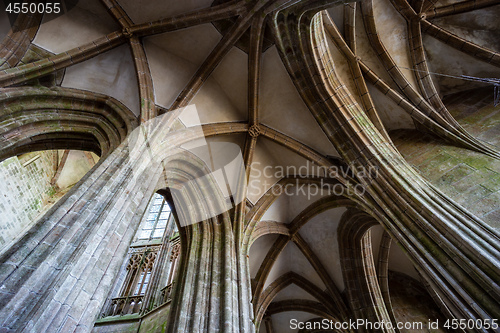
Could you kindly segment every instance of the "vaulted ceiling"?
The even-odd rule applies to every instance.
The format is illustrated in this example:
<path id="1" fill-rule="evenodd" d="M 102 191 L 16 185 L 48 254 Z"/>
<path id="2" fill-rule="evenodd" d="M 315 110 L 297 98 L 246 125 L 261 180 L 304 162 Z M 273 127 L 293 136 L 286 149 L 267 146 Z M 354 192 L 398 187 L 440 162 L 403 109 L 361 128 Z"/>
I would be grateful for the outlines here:
<path id="1" fill-rule="evenodd" d="M 18 93 L 41 96 L 37 103 L 49 103 L 42 99 L 54 94 L 80 105 L 80 110 L 93 110 L 96 130 L 89 130 L 84 123 L 71 124 L 70 118 L 62 140 L 69 140 L 68 133 L 78 133 L 77 144 L 65 148 L 90 150 L 103 155 L 114 148 L 133 127 L 158 115 L 180 107 L 195 104 L 201 124 L 226 123 L 245 123 L 250 131 L 211 139 L 234 143 L 240 147 L 249 168 L 248 219 L 255 222 L 249 255 L 255 312 L 272 319 L 260 328 L 266 332 L 266 325 L 273 325 L 276 332 L 288 332 L 289 318 L 314 319 L 323 311 L 332 315 L 346 287 L 346 250 L 338 239 L 347 235 L 345 216 L 354 205 L 341 200 L 333 204 L 329 194 L 300 191 L 301 182 L 295 182 L 296 176 L 315 176 L 312 164 L 340 156 L 318 124 L 301 97 L 283 62 L 283 58 L 265 19 L 248 14 L 257 2 L 198 0 L 84 0 L 64 15 L 56 17 L 46 16 L 27 33 L 11 32 L 3 8 L 0 12 L 0 37 L 4 40 L 0 55 L 0 86 L 5 110 L 10 108 L 6 97 Z M 454 144 L 495 156 L 495 148 L 472 137 L 455 121 L 443 102 L 443 96 L 485 86 L 477 80 L 467 81 L 461 75 L 483 78 L 500 77 L 500 40 L 498 20 L 500 9 L 496 0 L 457 1 L 453 0 L 365 0 L 328 6 L 314 21 L 320 25 L 334 64 L 333 69 L 379 130 L 389 137 L 394 130 L 420 131 L 433 135 L 437 142 Z M 420 279 L 411 263 L 396 245 L 382 255 L 384 234 L 382 227 L 375 224 L 366 228 L 375 263 L 389 260 L 388 269 Z M 39 149 L 35 135 L 5 147 L 11 156 L 30 148 Z M 273 195 L 273 188 L 291 181 L 291 195 Z M 290 171 L 284 177 L 265 174 L 265 166 Z M 49 130 L 40 130 L 43 126 L 26 122 L 25 126 L 32 126 L 57 141 L 59 137 Z M 40 141 L 44 148 L 62 149 L 61 145 Z M 1 124 L 13 134 L 4 117 Z M 34 105 L 33 113 L 42 109 Z M 105 119 L 112 112 L 113 120 Z M 24 65 L 35 61 L 36 66 Z"/>

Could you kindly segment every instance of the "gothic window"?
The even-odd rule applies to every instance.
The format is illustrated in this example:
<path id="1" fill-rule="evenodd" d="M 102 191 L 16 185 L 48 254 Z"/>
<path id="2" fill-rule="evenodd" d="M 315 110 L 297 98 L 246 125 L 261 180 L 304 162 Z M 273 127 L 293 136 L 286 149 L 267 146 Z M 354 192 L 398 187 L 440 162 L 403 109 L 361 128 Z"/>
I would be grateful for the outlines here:
<path id="1" fill-rule="evenodd" d="M 180 252 L 181 248 L 180 247 L 180 242 L 179 237 L 175 237 L 171 240 L 170 247 L 170 253 L 169 257 L 170 265 L 167 282 L 165 287 L 161 291 L 161 296 L 162 302 L 168 302 L 172 297 L 172 292 L 174 284 L 174 279 L 177 271 Z"/>
<path id="2" fill-rule="evenodd" d="M 159 194 L 155 194 L 152 201 L 149 212 L 148 212 L 145 223 L 143 224 L 142 228 L 139 233 L 138 239 L 143 240 L 148 240 L 160 238 L 163 236 L 166 227 L 171 215 L 170 207 L 163 197 Z"/>
<path id="3" fill-rule="evenodd" d="M 165 285 L 164 281 L 168 278 L 168 284 L 172 286 L 173 270 L 177 265 L 177 257 L 180 252 L 180 244 L 177 237 L 171 237 L 176 233 L 177 229 L 172 216 L 170 207 L 162 195 L 155 193 L 152 198 L 139 229 L 136 234 L 135 240 L 130 247 L 128 261 L 126 265 L 126 273 L 116 297 L 111 299 L 104 316 L 110 316 L 140 313 L 146 311 L 148 306 L 152 304 L 161 304 L 165 302 L 163 290 L 159 290 L 161 285 Z M 154 299 L 157 292 L 161 296 L 158 300 Z M 176 241 L 171 242 L 172 238 Z M 163 274 L 167 276 L 162 278 Z"/>
<path id="4" fill-rule="evenodd" d="M 144 295 L 145 291 L 147 288 L 151 274 L 151 271 L 147 271 L 149 272 L 141 272 L 141 274 L 135 290 L 134 295 Z"/>
<path id="5" fill-rule="evenodd" d="M 130 277 L 127 277 L 128 284 L 125 284 L 122 293 L 123 296 L 137 296 L 144 295 L 150 280 L 151 275 L 158 252 L 160 250 L 160 246 L 150 247 L 141 247 L 137 248 L 130 258 L 127 270 Z"/>

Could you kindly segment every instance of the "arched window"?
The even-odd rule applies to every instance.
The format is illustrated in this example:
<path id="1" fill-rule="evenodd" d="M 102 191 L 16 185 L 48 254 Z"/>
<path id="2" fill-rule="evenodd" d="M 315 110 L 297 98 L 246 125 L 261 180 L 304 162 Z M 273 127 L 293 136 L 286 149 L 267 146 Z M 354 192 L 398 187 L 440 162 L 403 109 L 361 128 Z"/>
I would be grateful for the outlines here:
<path id="1" fill-rule="evenodd" d="M 164 198 L 164 197 L 156 193 L 153 198 L 149 211 L 147 215 L 146 220 L 143 224 L 141 229 L 138 235 L 138 240 L 150 240 L 155 239 L 162 238 L 166 228 L 168 221 L 171 216 L 171 211 L 170 207 Z"/>
<path id="2" fill-rule="evenodd" d="M 147 312 L 152 307 L 163 304 L 169 300 L 171 288 L 180 250 L 180 244 L 176 225 L 169 204 L 162 195 L 155 193 L 152 198 L 130 248 L 125 269 L 125 277 L 121 279 L 119 291 L 108 303 L 103 314 L 105 316 L 113 316 Z M 170 287 L 167 296 L 165 293 L 166 287 Z"/>

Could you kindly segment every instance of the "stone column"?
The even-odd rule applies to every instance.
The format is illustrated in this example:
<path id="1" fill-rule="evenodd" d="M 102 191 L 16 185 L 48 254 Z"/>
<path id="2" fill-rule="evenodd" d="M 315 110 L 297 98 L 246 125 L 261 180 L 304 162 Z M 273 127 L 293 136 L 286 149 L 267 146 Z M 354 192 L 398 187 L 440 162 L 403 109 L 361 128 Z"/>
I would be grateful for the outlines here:
<path id="1" fill-rule="evenodd" d="M 130 243 L 157 183 L 160 172 L 143 173 L 135 180 L 133 171 L 138 163 L 129 157 L 129 147 L 122 145 L 100 163 L 93 173 L 78 183 L 66 197 L 46 214 L 19 242 L 0 257 L 0 331 L 5 332 L 23 331 L 28 332 L 87 332 L 91 330 L 100 309 L 107 296 L 126 254 Z"/>
<path id="2" fill-rule="evenodd" d="M 171 131 L 178 113 L 172 112 L 168 116 L 143 125 L 98 165 L 91 174 L 80 181 L 65 198 L 48 212 L 19 242 L 0 257 L 0 332 L 90 332 L 127 253 L 130 244 L 153 193 L 158 190 L 161 177 L 167 175 L 166 184 L 177 190 L 173 210 L 186 221 L 179 229 L 183 246 L 179 278 L 168 323 L 170 332 L 239 332 L 240 322 L 250 321 L 249 316 L 238 316 L 240 304 L 250 304 L 250 300 L 239 300 L 238 295 L 237 264 L 231 220 L 212 177 L 208 177 L 202 182 L 182 190 L 182 179 L 195 179 L 203 175 L 203 163 L 196 159 L 194 164 L 189 161 L 190 155 L 178 147 L 201 136 L 247 131 L 246 125 L 206 125 L 203 130 L 190 128 Z M 199 223 L 199 216 L 209 216 Z"/>
<path id="3" fill-rule="evenodd" d="M 320 16 L 314 17 L 316 9 L 300 4 L 295 7 L 275 13 L 272 26 L 282 58 L 299 92 L 320 126 L 346 162 L 353 167 L 357 178 L 364 184 L 367 196 L 378 204 L 368 213 L 375 217 L 404 248 L 419 271 L 432 286 L 457 318 L 489 320 L 500 317 L 500 261 L 499 236 L 480 220 L 446 197 L 418 174 L 403 158 L 392 145 L 375 127 L 364 111 L 337 76 L 328 49 Z M 334 1 L 319 1 L 310 5 L 326 6 Z M 366 175 L 366 170 L 378 170 L 376 177 Z"/>
<path id="4" fill-rule="evenodd" d="M 226 203 L 216 181 L 212 178 L 198 178 L 189 186 L 184 185 L 202 174 L 203 164 L 195 158 L 181 154 L 174 160 L 170 160 L 166 167 L 166 178 L 173 200 L 173 208 L 178 219 L 181 244 L 181 251 L 167 326 L 167 332 L 253 332 L 254 328 L 251 319 L 251 300 L 247 297 L 242 297 L 239 292 L 242 288 L 249 288 L 248 280 L 242 281 L 238 279 L 238 270 L 242 264 L 236 250 L 237 246 L 230 211 L 224 211 L 223 207 Z M 208 217 L 199 222 L 200 216 Z M 218 214 L 212 213 L 223 211 Z"/>

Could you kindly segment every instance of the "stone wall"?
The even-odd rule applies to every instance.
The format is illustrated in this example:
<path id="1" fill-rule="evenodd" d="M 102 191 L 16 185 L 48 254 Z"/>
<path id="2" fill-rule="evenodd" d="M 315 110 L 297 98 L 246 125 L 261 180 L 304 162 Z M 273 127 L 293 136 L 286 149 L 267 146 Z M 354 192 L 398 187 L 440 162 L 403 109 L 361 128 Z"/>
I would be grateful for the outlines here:
<path id="1" fill-rule="evenodd" d="M 448 332 L 443 326 L 446 320 L 441 313 L 431 298 L 419 282 L 403 274 L 394 272 L 390 272 L 389 277 L 389 286 L 390 290 L 392 307 L 396 321 L 410 325 L 399 329 L 401 333 L 442 332 Z M 438 327 L 428 328 L 429 322 L 438 323 Z M 420 328 L 416 323 L 422 323 Z"/>
<path id="2" fill-rule="evenodd" d="M 0 163 L 0 253 L 10 243 L 27 230 L 78 181 L 88 172 L 99 159 L 96 155 L 80 151 L 70 151 L 54 186 L 51 182 L 57 170 L 57 164 L 61 163 L 63 153 L 61 149 L 57 155 L 55 151 L 46 151 L 34 152 L 10 158 Z"/>
<path id="3" fill-rule="evenodd" d="M 50 183 L 55 169 L 52 150 L 44 152 L 36 152 L 10 158 L 0 163 L 0 251 L 18 235 L 21 234 L 31 226 L 43 209 L 48 203 L 49 198 L 55 194 L 56 190 Z"/>
<path id="4" fill-rule="evenodd" d="M 170 308 L 170 302 L 156 308 L 150 312 L 142 316 L 138 315 L 130 315 L 109 317 L 98 320 L 91 333 L 113 333 L 117 332 L 124 333 L 128 332 L 141 333 L 164 333 L 166 330 L 166 321 Z"/>
<path id="5" fill-rule="evenodd" d="M 399 150 L 408 162 L 412 165 L 430 182 L 451 198 L 482 219 L 495 229 L 500 230 L 500 161 L 480 153 L 446 144 L 434 137 L 410 130 L 399 130 L 391 132 L 391 137 Z M 458 94 L 450 96 L 445 100 L 450 111 L 466 130 L 474 136 L 500 149 L 500 106 L 493 107 L 493 89 L 489 87 L 466 94 Z"/>

